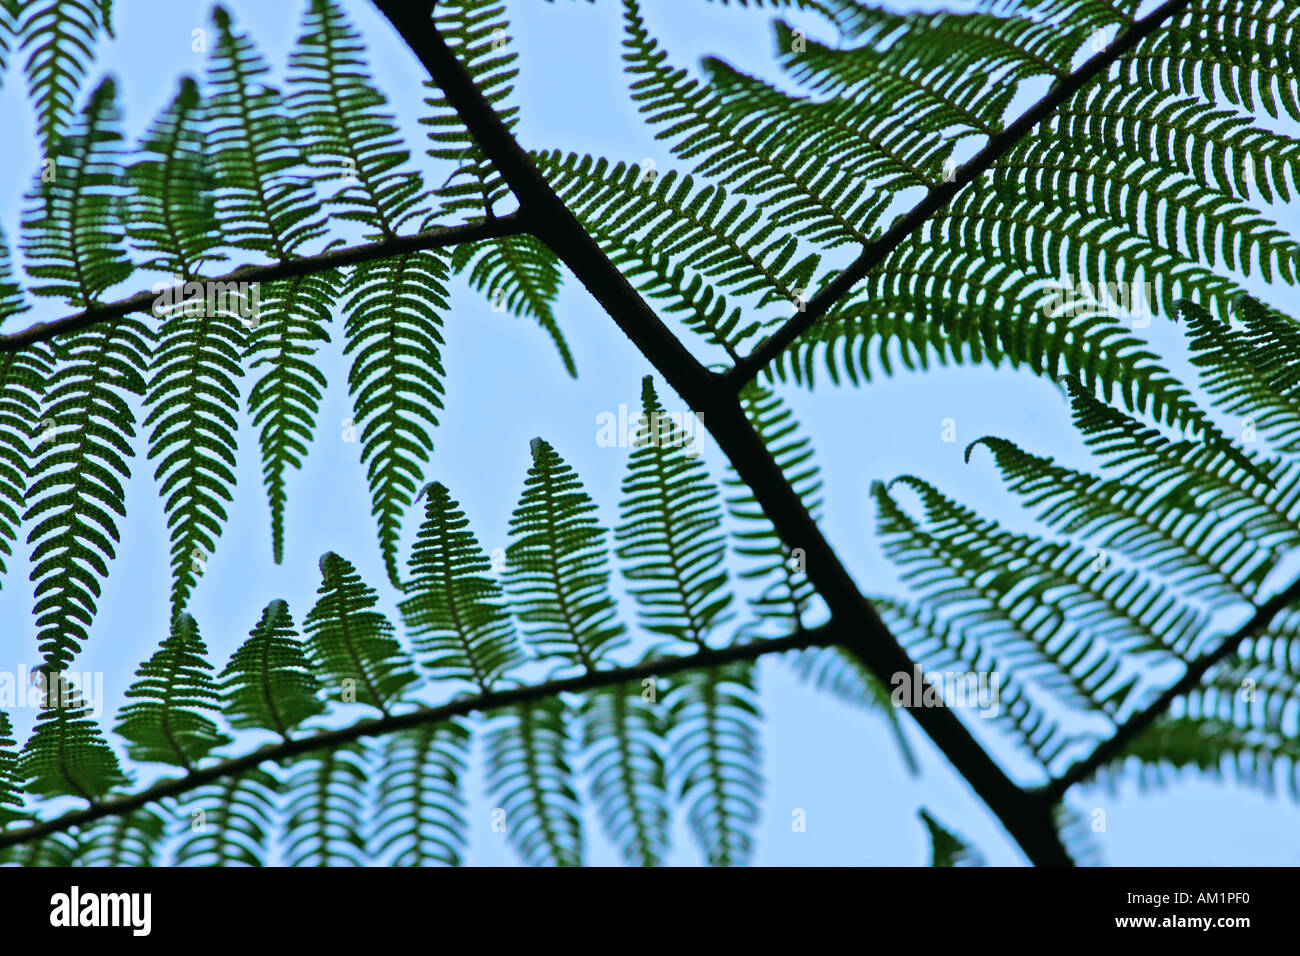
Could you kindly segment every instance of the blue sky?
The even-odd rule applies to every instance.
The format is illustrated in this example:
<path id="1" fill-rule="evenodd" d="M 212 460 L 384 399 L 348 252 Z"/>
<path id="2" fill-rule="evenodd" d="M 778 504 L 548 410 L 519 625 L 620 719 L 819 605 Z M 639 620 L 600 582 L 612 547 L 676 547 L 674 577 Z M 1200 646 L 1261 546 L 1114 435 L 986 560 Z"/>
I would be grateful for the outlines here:
<path id="1" fill-rule="evenodd" d="M 556 308 L 581 375 L 569 378 L 548 339 L 531 321 L 494 312 L 484 297 L 458 282 L 444 327 L 445 405 L 427 478 L 447 483 L 486 549 L 506 546 L 508 522 L 529 462 L 529 439 L 542 435 L 577 469 L 608 527 L 614 525 L 628 449 L 601 447 L 596 440 L 598 415 L 638 402 L 640 377 L 654 370 L 571 278 Z M 902 593 L 874 537 L 870 482 L 915 473 L 987 515 L 1028 527 L 985 456 L 966 466 L 960 457 L 967 442 L 987 433 L 1011 438 L 1030 449 L 1080 466 L 1088 461 L 1070 427 L 1067 404 L 1052 384 L 1009 369 L 953 369 L 875 378 L 870 386 L 782 390 L 817 447 L 825 482 L 822 527 L 866 593 Z M 754 863 L 762 865 L 923 864 L 929 849 L 916 809 L 923 805 L 999 865 L 1024 862 L 999 825 L 912 724 L 905 731 L 920 758 L 921 774 L 910 777 L 881 718 L 838 703 L 802 683 L 784 662 L 768 659 L 761 670 L 766 789 Z M 343 441 L 343 422 L 352 416 L 339 335 L 318 357 L 332 384 L 305 469 L 290 476 L 285 561 L 271 561 L 269 523 L 253 430 L 243 428 L 236 505 L 190 605 L 219 669 L 272 598 L 286 598 L 298 623 L 315 600 L 320 553 L 333 549 L 355 563 L 396 621 L 394 591 L 384 583 L 359 445 Z M 634 163 L 652 157 L 661 171 L 674 165 L 665 143 L 655 140 L 630 103 L 621 69 L 621 5 L 611 0 L 583 3 L 514 0 L 509 5 L 521 62 L 519 135 L 527 148 L 588 152 Z M 1069 801 L 1083 812 L 1104 808 L 1108 829 L 1096 837 L 1107 864 L 1293 864 L 1300 862 L 1295 805 L 1227 784 L 1188 779 L 1159 792 L 1076 790 Z M 166 634 L 169 549 L 151 465 L 140 453 L 133 463 L 122 542 L 104 590 L 92 636 L 74 669 L 105 674 L 105 726 L 110 728 L 134 669 Z M 172 97 L 180 73 L 202 74 L 207 60 L 191 49 L 194 28 L 211 28 L 208 3 L 185 0 L 131 0 L 116 11 L 117 39 L 105 44 L 84 88 L 88 91 L 106 70 L 115 74 L 131 142 Z M 697 70 L 700 56 L 715 55 L 751 72 L 772 70 L 772 13 L 689 0 L 645 4 L 648 23 L 678 65 Z M 345 4 L 365 35 L 378 85 L 389 95 L 417 161 L 424 169 L 420 67 L 367 3 Z M 0 156 L 0 222 L 11 241 L 17 236 L 24 192 L 40 162 L 22 78 L 11 69 L 0 96 L 7 147 Z M 36 661 L 28 570 L 19 548 L 0 593 L 0 670 L 15 671 Z M 233 1 L 228 6 L 281 76 L 306 4 L 298 0 Z M 477 768 L 467 782 L 472 864 L 511 865 L 517 858 L 489 825 L 492 806 Z M 694 866 L 702 860 L 678 813 L 671 863 Z M 589 816 L 588 862 L 615 863 L 618 857 Z M 1177 333 L 1153 327 L 1153 340 L 1168 348 L 1177 371 Z M 717 480 L 726 464 L 709 440 L 704 457 Z M 61 313 L 44 302 L 15 325 Z M 791 832 L 791 814 L 797 807 L 807 813 L 806 832 Z M 1004 756 L 1010 752 L 989 728 L 974 728 Z M 943 419 L 956 421 L 956 443 L 941 441 Z M 21 734 L 30 728 L 34 713 L 12 714 Z M 405 526 L 403 562 L 416 528 L 414 516 Z M 830 35 L 814 18 L 806 18 L 813 35 Z M 681 407 L 657 380 L 667 408 Z M 623 601 L 623 620 L 633 622 L 633 605 Z"/>

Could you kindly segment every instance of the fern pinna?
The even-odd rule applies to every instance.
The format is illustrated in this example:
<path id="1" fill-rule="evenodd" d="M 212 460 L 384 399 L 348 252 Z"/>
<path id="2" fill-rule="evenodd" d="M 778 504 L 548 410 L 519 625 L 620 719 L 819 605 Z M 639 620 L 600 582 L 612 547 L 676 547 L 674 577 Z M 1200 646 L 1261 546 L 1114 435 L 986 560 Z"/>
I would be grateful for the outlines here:
<path id="1" fill-rule="evenodd" d="M 99 73 L 97 44 L 123 26 L 110 0 L 0 2 L 0 68 L 23 71 L 41 151 L 17 233 L 0 246 L 0 574 L 28 568 L 35 652 L 26 699 L 0 714 L 0 855 L 22 865 L 455 865 L 475 859 L 475 818 L 528 865 L 582 865 L 603 839 L 629 865 L 672 863 L 678 822 L 705 863 L 738 866 L 762 859 L 765 656 L 783 654 L 809 686 L 884 720 L 910 770 L 923 769 L 905 728 L 915 720 L 1033 864 L 1063 865 L 1099 859 L 1074 796 L 1099 782 L 1165 783 L 1184 768 L 1298 795 L 1296 614 L 1300 582 L 1286 582 L 1300 535 L 1300 329 L 1284 295 L 1300 279 L 1300 242 L 1287 220 L 1300 185 L 1299 9 L 1280 0 L 978 0 L 957 10 L 906 14 L 856 0 L 767 0 L 775 53 L 775 72 L 707 57 L 692 71 L 659 35 L 664 10 L 633 0 L 611 6 L 631 107 L 659 151 L 600 156 L 537 140 L 517 88 L 529 67 L 506 3 L 307 0 L 283 73 L 264 57 L 237 4 L 212 9 L 196 76 L 180 76 L 152 120 L 129 137 L 117 80 Z M 551 339 L 557 381 L 579 375 L 564 276 L 570 272 L 659 374 L 645 376 L 622 435 L 620 495 L 594 482 L 585 448 L 557 429 L 509 450 L 520 488 L 513 513 L 492 524 L 434 441 L 457 404 L 456 336 L 471 309 L 528 318 L 519 335 Z M 967 435 L 958 474 L 873 474 L 856 486 L 821 472 L 817 429 L 799 421 L 818 384 L 861 386 L 959 364 L 1040 379 L 1073 446 L 1067 454 L 1014 425 Z M 122 574 L 129 497 L 152 477 L 165 530 L 167 600 L 115 720 L 103 721 L 75 669 Z M 335 407 L 373 525 L 370 554 L 332 544 L 309 575 L 298 540 L 337 517 L 295 506 Z M 291 600 L 268 591 L 243 610 L 239 647 L 211 623 L 214 580 L 255 553 L 237 511 L 253 439 L 270 520 L 263 552 L 316 589 Z M 376 78 L 361 5 L 384 17 L 427 75 L 415 121 Z M 899 678 L 939 671 L 999 678 L 996 713 L 973 733 L 953 706 L 898 692 Z M 833 546 L 848 498 L 875 511 L 875 542 L 895 573 L 866 596 Z M 916 808 L 933 866 L 978 865 L 987 857 L 928 808 Z M 978 471 L 1011 495 L 978 502 Z"/>

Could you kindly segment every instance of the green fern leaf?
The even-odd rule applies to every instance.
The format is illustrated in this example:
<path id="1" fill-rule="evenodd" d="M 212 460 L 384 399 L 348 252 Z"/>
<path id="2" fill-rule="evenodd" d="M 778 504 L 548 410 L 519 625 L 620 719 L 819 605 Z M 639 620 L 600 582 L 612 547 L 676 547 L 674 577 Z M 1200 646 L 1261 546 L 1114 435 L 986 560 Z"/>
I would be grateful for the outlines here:
<path id="1" fill-rule="evenodd" d="M 267 770 L 257 769 L 223 778 L 216 783 L 196 790 L 186 806 L 183 818 L 189 827 L 176 852 L 176 864 L 182 865 L 262 867 L 270 843 L 277 811 L 277 797 L 283 789 L 281 782 Z"/>
<path id="2" fill-rule="evenodd" d="M 208 121 L 197 83 L 191 77 L 183 77 L 177 95 L 150 128 L 137 149 L 141 157 L 129 167 L 130 194 L 127 233 L 135 247 L 149 257 L 142 266 L 170 274 L 179 283 L 199 273 L 206 263 L 222 261 L 220 233 L 212 228 L 216 218 L 216 180 L 207 167 L 205 128 Z"/>
<path id="3" fill-rule="evenodd" d="M 732 598 L 723 561 L 726 548 L 718 490 L 710 480 L 694 442 L 693 425 L 673 420 L 659 403 L 651 376 L 643 380 L 642 413 L 622 490 L 621 521 L 615 536 L 643 626 L 650 632 L 704 647 L 711 632 L 727 620 Z"/>
<path id="4" fill-rule="evenodd" d="M 688 820 L 694 837 L 710 866 L 748 865 L 752 854 L 754 828 L 757 824 L 762 793 L 761 752 L 756 723 L 761 719 L 756 700 L 756 675 L 753 663 L 742 662 L 681 675 L 672 683 L 665 702 L 670 714 L 668 773 L 680 796 L 688 805 Z"/>
<path id="5" fill-rule="evenodd" d="M 490 574 L 490 562 L 469 527 L 469 522 L 444 485 L 434 482 L 420 493 L 426 498 L 425 514 L 409 564 L 409 577 L 399 609 L 423 664 L 439 680 L 467 681 L 486 694 L 523 660 L 513 622 L 504 602 L 502 588 Z"/>
<path id="6" fill-rule="evenodd" d="M 30 95 L 38 114 L 38 132 L 46 152 L 71 115 L 80 84 L 94 55 L 94 47 L 102 31 L 112 35 L 109 3 L 102 0 L 54 0 L 27 3 L 18 30 L 21 51 L 28 53 L 25 69 Z"/>
<path id="7" fill-rule="evenodd" d="M 128 784 L 130 779 L 121 769 L 116 756 L 105 740 L 79 688 L 60 672 L 44 669 L 40 671 L 42 681 L 43 705 L 35 728 L 18 758 L 18 773 L 25 781 L 24 788 L 27 793 L 47 796 L 74 795 L 93 803 L 114 788 Z"/>
<path id="8" fill-rule="evenodd" d="M 319 559 L 323 582 L 318 591 L 320 597 L 305 619 L 306 646 L 314 674 L 328 684 L 345 687 L 343 699 L 375 707 L 385 714 L 403 690 L 418 680 L 405 653 L 393 636 L 393 627 L 383 614 L 373 609 L 379 596 L 364 583 L 351 564 L 336 554 L 328 552 Z"/>
<path id="9" fill-rule="evenodd" d="M 583 839 L 578 800 L 573 786 L 568 754 L 567 707 L 560 698 L 549 698 L 519 705 L 493 715 L 493 725 L 486 735 L 486 767 L 489 791 L 501 812 L 507 838 L 529 866 L 582 866 Z"/>
<path id="10" fill-rule="evenodd" d="M 159 866 L 167 821 L 155 808 L 148 806 L 108 818 L 95 823 L 81 838 L 76 861 L 77 865 L 138 868 Z"/>
<path id="11" fill-rule="evenodd" d="M 125 517 L 124 481 L 131 475 L 126 462 L 135 432 L 133 411 L 127 397 L 145 391 L 139 368 L 149 357 L 151 334 L 142 324 L 125 318 L 79 330 L 62 339 L 63 360 L 48 382 L 40 420 L 49 423 L 42 433 L 38 458 L 32 463 L 23 522 L 35 522 L 28 536 L 36 601 L 34 608 L 41 651 L 50 670 L 63 670 L 86 640 L 100 591 L 99 579 L 106 577 L 119 535 L 115 519 Z"/>
<path id="12" fill-rule="evenodd" d="M 134 760 L 164 763 L 189 769 L 214 749 L 229 743 L 231 738 L 220 731 L 215 723 L 199 710 L 219 711 L 219 693 L 210 673 L 212 667 L 206 659 L 207 650 L 193 617 L 182 613 L 174 620 L 170 634 L 151 658 L 137 669 L 138 680 L 127 690 L 125 696 L 140 702 L 128 704 L 121 711 L 116 732 L 128 741 L 128 752 Z"/>
<path id="13" fill-rule="evenodd" d="M 308 718 L 327 709 L 319 697 L 320 685 L 310 671 L 304 648 L 298 639 L 287 604 L 281 600 L 274 600 L 265 608 L 261 620 L 250 632 L 250 637 L 234 654 L 220 676 L 224 713 L 234 728 L 259 728 L 271 730 L 287 738 L 290 730 Z"/>
<path id="14" fill-rule="evenodd" d="M 219 187 L 217 209 L 226 242 L 285 261 L 301 246 L 325 233 L 314 190 L 295 173 L 306 162 L 297 144 L 301 133 L 281 94 L 260 79 L 270 70 L 247 36 L 233 31 L 229 13 L 220 5 L 212 11 L 218 34 L 209 71 L 212 94 L 209 104 L 208 162 Z"/>
<path id="15" fill-rule="evenodd" d="M 287 781 L 284 836 L 286 858 L 289 866 L 359 866 L 368 851 L 365 831 L 371 803 L 366 793 L 370 759 L 366 746 L 359 741 L 314 753 L 299 761 Z"/>
<path id="16" fill-rule="evenodd" d="M 349 372 L 349 387 L 361 433 L 361 459 L 366 463 L 381 548 L 391 583 L 398 587 L 397 552 L 401 518 L 420 484 L 420 465 L 427 462 L 434 445 L 427 432 L 438 424 L 437 410 L 442 408 L 441 311 L 448 309 L 445 256 L 435 252 L 421 252 L 358 266 L 349 277 L 342 293 L 347 297 L 344 353 L 355 356 Z"/>
<path id="17" fill-rule="evenodd" d="M 125 254 L 119 215 L 122 196 L 116 191 L 124 177 L 118 145 L 122 139 L 112 78 L 103 80 L 90 97 L 86 107 L 66 136 L 59 137 L 50 147 L 48 168 L 44 168 L 36 189 L 29 197 L 34 203 L 23 222 L 27 271 L 33 278 L 52 280 L 32 288 L 36 295 L 63 297 L 79 308 L 90 308 L 104 291 L 127 278 L 133 269 Z"/>
<path id="18" fill-rule="evenodd" d="M 19 754 L 13 749 L 17 743 L 13 736 L 13 726 L 6 712 L 0 711 L 0 831 L 13 821 L 26 818 L 22 793 L 22 780 L 18 770 Z"/>
<path id="19" fill-rule="evenodd" d="M 528 472 L 523 493 L 511 519 L 510 532 L 513 539 L 506 551 L 506 581 L 514 612 L 525 625 L 525 634 L 543 657 L 578 663 L 589 672 L 605 661 L 609 654 L 627 642 L 609 586 L 608 532 L 595 520 L 596 507 L 573 470 L 543 439 L 534 438 L 531 445 L 533 463 Z"/>
<path id="20" fill-rule="evenodd" d="M 663 705 L 645 697 L 647 689 L 638 684 L 615 685 L 587 695 L 581 705 L 582 751 L 588 755 L 585 768 L 603 828 L 630 865 L 660 866 L 668 850 L 670 820 L 666 769 L 661 747 L 665 733 Z"/>
<path id="21" fill-rule="evenodd" d="M 438 724 L 427 724 L 391 735 L 386 741 L 376 783 L 378 799 L 372 838 L 376 856 L 395 851 L 393 863 L 400 866 L 460 865 L 464 857 L 468 824 L 463 816 L 464 800 L 461 783 L 466 771 L 470 733 L 464 722 L 454 720 Z"/>

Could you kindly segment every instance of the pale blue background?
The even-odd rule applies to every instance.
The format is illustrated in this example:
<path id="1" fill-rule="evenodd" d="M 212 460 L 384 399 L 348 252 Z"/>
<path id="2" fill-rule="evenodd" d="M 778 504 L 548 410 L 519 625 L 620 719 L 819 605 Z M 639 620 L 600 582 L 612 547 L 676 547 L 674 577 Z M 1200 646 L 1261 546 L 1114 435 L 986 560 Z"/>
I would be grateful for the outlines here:
<path id="1" fill-rule="evenodd" d="M 483 297 L 458 284 L 445 327 L 446 405 L 428 478 L 443 480 L 462 504 L 485 548 L 501 547 L 527 464 L 529 438 L 542 434 L 574 465 L 613 526 L 627 450 L 596 446 L 596 415 L 637 401 L 647 363 L 572 279 L 556 307 L 581 373 L 571 381 L 545 335 L 532 322 L 493 312 Z M 762 664 L 766 792 L 754 863 L 766 865 L 919 864 L 928 861 L 928 840 L 915 811 L 923 805 L 999 865 L 1025 862 L 994 819 L 913 725 L 905 730 L 922 761 L 920 777 L 908 776 L 888 729 L 880 718 L 840 704 L 802 684 L 781 660 Z M 960 460 L 965 443 L 986 433 L 1011 437 L 1029 449 L 1084 464 L 1063 399 L 1052 385 L 1023 372 L 947 369 L 877 380 L 869 387 L 786 392 L 817 447 L 826 480 L 823 528 L 866 592 L 900 592 L 873 536 L 874 516 L 867 494 L 870 481 L 913 472 L 987 514 L 1027 526 L 984 454 L 969 467 Z M 315 599 L 318 555 L 332 549 L 351 559 L 394 611 L 378 554 L 359 445 L 341 441 L 341 422 L 351 415 L 338 334 L 319 356 L 332 384 L 306 468 L 290 476 L 285 563 L 273 565 L 255 432 L 243 429 L 236 507 L 190 605 L 219 669 L 270 600 L 285 597 L 299 623 Z M 631 162 L 653 157 L 661 171 L 674 165 L 665 143 L 656 141 L 630 106 L 621 69 L 621 6 L 611 0 L 590 4 L 517 0 L 509 4 L 521 58 L 519 135 L 527 147 L 591 152 Z M 1108 831 L 1097 836 L 1105 861 L 1114 864 L 1294 864 L 1300 861 L 1295 805 L 1230 785 L 1189 779 L 1164 792 L 1075 790 L 1070 801 L 1081 810 L 1106 809 Z M 133 464 L 123 539 L 104 591 L 94 632 L 75 668 L 106 673 L 105 727 L 110 727 L 135 667 L 164 637 L 168 611 L 168 546 L 152 473 L 142 451 Z M 192 29 L 210 26 L 207 3 L 190 0 L 125 0 L 116 5 L 117 40 L 105 44 L 86 91 L 109 69 L 116 75 L 132 142 L 173 95 L 179 73 L 204 71 L 205 57 L 191 51 Z M 744 69 L 767 71 L 772 63 L 772 13 L 686 0 L 647 3 L 647 21 L 678 65 L 696 69 L 700 56 L 713 53 Z M 366 2 L 345 5 L 365 34 L 378 84 L 393 99 L 420 167 L 430 169 L 420 127 L 422 70 Z M 1 91 L 0 223 L 15 246 L 23 192 L 40 164 L 22 77 L 12 67 Z M 36 661 L 25 548 L 21 544 L 0 592 L 0 670 L 16 671 Z M 305 5 L 294 0 L 231 3 L 237 20 L 282 75 Z M 469 863 L 497 865 L 517 862 L 501 834 L 490 831 L 491 801 L 476 770 L 467 783 L 472 828 Z M 702 859 L 678 814 L 672 864 L 695 865 Z M 589 817 L 588 862 L 614 864 L 618 856 Z M 831 35 L 816 19 L 785 13 L 818 36 Z M 981 725 L 974 730 L 1006 756 L 1005 739 Z M 940 421 L 957 421 L 957 443 L 940 442 Z M 725 463 L 707 440 L 705 456 L 716 479 Z M 792 809 L 807 811 L 807 832 L 791 832 Z M 44 303 L 20 323 L 62 313 Z M 33 723 L 31 710 L 13 714 L 22 735 Z M 1178 338 L 1153 328 L 1173 350 Z M 623 601 L 624 620 L 633 621 L 633 605 Z M 408 547 L 417 523 L 406 525 Z"/>

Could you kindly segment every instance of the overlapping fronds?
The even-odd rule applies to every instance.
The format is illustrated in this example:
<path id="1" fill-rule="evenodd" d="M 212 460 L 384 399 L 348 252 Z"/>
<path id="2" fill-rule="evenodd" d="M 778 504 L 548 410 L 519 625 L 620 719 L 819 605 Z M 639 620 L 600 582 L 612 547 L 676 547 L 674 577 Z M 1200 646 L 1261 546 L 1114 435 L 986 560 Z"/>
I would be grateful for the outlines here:
<path id="1" fill-rule="evenodd" d="M 42 144 L 48 149 L 70 118 L 81 82 L 94 55 L 94 49 L 101 34 L 112 35 L 112 0 L 38 0 L 27 4 L 6 3 L 0 17 L 17 28 L 18 52 L 28 54 L 24 66 L 30 95 L 37 112 L 37 125 Z"/>
<path id="2" fill-rule="evenodd" d="M 368 749 L 364 743 L 354 742 L 316 752 L 294 763 L 285 785 L 286 802 L 283 841 L 285 857 L 290 866 L 337 866 L 360 865 L 366 860 L 367 843 L 366 835 L 371 806 L 367 792 L 367 781 L 371 771 Z"/>
<path id="3" fill-rule="evenodd" d="M 463 815 L 465 796 L 460 783 L 465 771 L 470 733 L 468 726 L 456 720 L 393 734 L 383 746 L 376 783 L 377 805 L 372 833 L 373 853 L 391 854 L 395 866 L 460 865 L 465 855 L 467 823 Z"/>
<path id="4" fill-rule="evenodd" d="M 214 784 L 196 791 L 180 808 L 185 834 L 176 850 L 176 862 L 181 865 L 231 866 L 261 866 L 265 863 L 267 847 L 274 831 L 277 808 L 276 800 L 284 785 L 268 770 L 258 769 L 226 777 Z"/>

